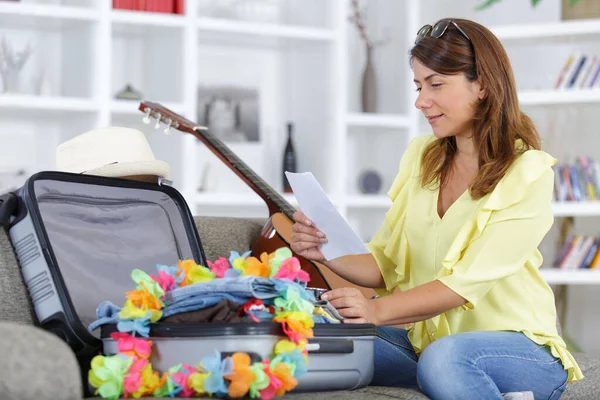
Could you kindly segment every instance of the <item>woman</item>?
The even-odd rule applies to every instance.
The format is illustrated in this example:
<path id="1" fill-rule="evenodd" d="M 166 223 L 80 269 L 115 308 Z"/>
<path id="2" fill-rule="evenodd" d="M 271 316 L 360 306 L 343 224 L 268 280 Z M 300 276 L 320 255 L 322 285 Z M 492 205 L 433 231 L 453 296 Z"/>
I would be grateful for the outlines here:
<path id="1" fill-rule="evenodd" d="M 418 387 L 432 399 L 493 399 L 512 398 L 559 399 L 568 382 L 582 379 L 583 375 L 557 331 L 553 292 L 538 272 L 543 260 L 537 247 L 553 223 L 552 199 L 554 158 L 540 150 L 540 138 L 531 120 L 520 111 L 514 79 L 509 60 L 499 40 L 485 27 L 468 20 L 445 19 L 419 30 L 410 58 L 418 95 L 415 105 L 429 121 L 434 134 L 413 139 L 401 160 L 398 174 L 388 194 L 393 202 L 379 231 L 368 245 L 370 253 L 325 260 L 318 246 L 327 239 L 300 211 L 296 213 L 291 248 L 300 255 L 324 263 L 337 274 L 356 285 L 377 288 L 382 297 L 368 300 L 355 288 L 334 289 L 324 295 L 350 323 L 373 323 L 379 326 L 375 345 L 375 373 L 372 385 Z M 391 325 L 406 325 L 407 330 Z"/>

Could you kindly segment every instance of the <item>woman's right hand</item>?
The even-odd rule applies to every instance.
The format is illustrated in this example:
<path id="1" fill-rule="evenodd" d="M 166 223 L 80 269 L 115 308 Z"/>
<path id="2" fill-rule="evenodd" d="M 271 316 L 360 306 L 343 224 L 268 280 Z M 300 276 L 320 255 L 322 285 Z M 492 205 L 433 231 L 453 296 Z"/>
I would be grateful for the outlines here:
<path id="1" fill-rule="evenodd" d="M 325 261 L 325 257 L 318 246 L 328 241 L 327 240 L 324 233 L 314 227 L 314 224 L 300 211 L 298 211 L 293 214 L 293 218 L 295 222 L 292 228 L 292 231 L 290 247 L 295 253 L 307 259 L 319 262 Z"/>

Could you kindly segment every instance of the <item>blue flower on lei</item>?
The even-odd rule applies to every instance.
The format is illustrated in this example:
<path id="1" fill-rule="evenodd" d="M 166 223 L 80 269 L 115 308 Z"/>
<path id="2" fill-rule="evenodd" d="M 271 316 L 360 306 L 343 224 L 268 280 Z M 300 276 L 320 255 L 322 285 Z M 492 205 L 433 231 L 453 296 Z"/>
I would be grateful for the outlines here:
<path id="1" fill-rule="evenodd" d="M 224 376 L 229 375 L 233 372 L 233 361 L 230 356 L 222 360 L 221 353 L 217 350 L 215 350 L 215 356 L 207 356 L 203 358 L 201 363 L 204 370 L 211 373 L 204 382 L 204 389 L 209 393 L 213 393 L 219 396 L 224 396 L 229 392 L 225 382 Z"/>

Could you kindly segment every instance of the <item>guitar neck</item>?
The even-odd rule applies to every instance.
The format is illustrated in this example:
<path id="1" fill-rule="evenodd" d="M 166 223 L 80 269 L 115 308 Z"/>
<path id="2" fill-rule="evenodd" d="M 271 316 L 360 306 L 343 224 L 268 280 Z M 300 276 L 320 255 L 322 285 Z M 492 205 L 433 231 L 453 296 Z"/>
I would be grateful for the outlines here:
<path id="1" fill-rule="evenodd" d="M 264 200 L 268 207 L 270 215 L 281 212 L 291 219 L 295 210 L 285 199 L 227 147 L 221 140 L 210 133 L 206 127 L 200 126 L 157 103 L 149 102 L 142 102 L 139 107 L 139 110 L 147 114 L 147 117 L 152 117 L 182 132 L 186 132 L 192 134 L 203 143 L 256 193 Z"/>
<path id="2" fill-rule="evenodd" d="M 244 162 L 236 155 L 219 139 L 213 135 L 208 130 L 202 129 L 196 129 L 194 135 L 201 141 L 236 174 L 256 193 L 265 201 L 271 215 L 277 212 L 282 212 L 291 219 L 295 209 L 275 190 L 263 179 L 257 174 Z"/>

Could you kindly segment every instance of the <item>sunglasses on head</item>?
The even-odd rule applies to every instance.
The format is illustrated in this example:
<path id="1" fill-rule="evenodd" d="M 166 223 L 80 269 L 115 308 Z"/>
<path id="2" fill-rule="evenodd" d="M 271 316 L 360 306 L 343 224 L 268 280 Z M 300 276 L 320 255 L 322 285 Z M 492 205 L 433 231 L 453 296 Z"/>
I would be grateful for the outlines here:
<path id="1" fill-rule="evenodd" d="M 415 40 L 415 44 L 422 40 L 425 36 L 429 35 L 436 38 L 439 38 L 444 35 L 449 25 L 451 24 L 466 38 L 471 41 L 469 37 L 459 26 L 455 21 L 451 20 L 442 20 L 437 23 L 433 26 L 427 24 L 420 28 L 418 32 Z"/>

